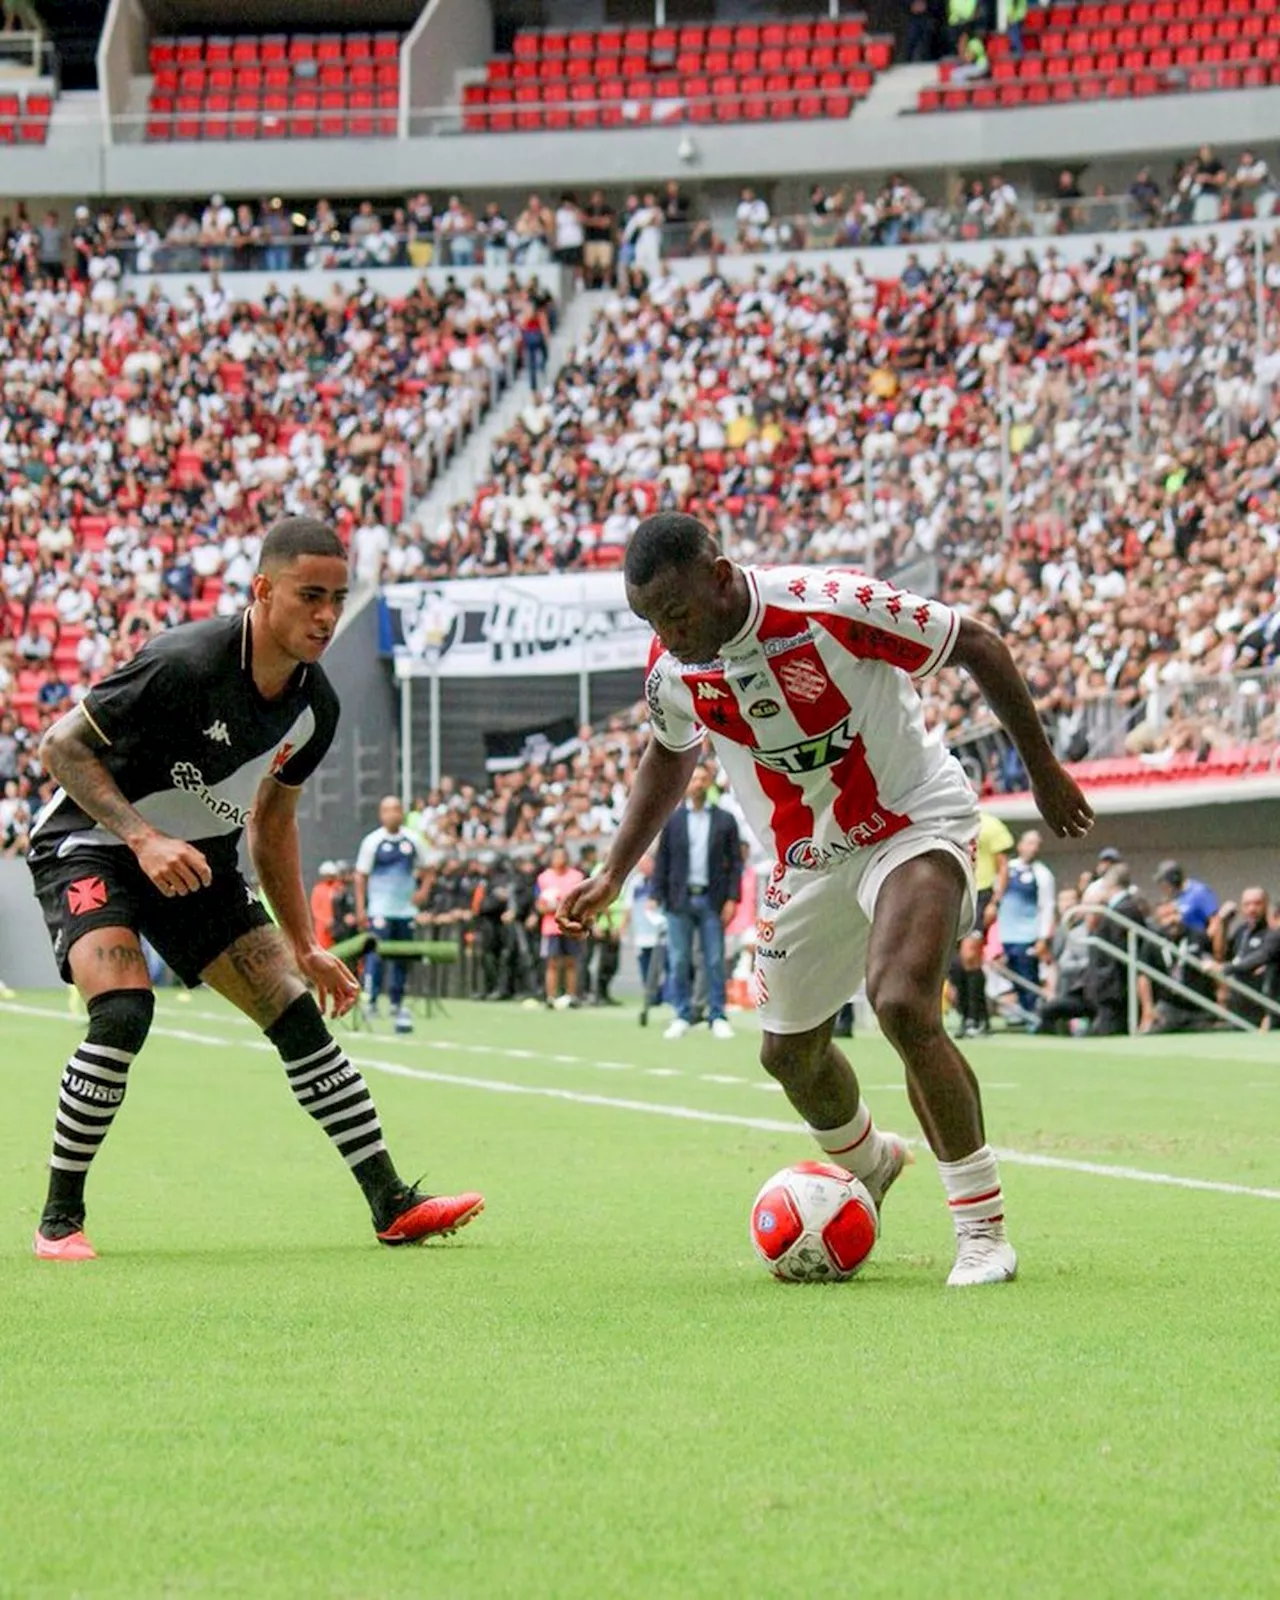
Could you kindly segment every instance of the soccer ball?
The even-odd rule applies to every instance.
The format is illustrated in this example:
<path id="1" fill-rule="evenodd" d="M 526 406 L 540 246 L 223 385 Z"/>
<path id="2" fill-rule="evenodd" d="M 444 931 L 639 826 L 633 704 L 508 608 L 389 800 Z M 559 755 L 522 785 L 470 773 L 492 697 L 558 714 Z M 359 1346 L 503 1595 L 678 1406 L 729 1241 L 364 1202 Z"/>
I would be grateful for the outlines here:
<path id="1" fill-rule="evenodd" d="M 874 1202 L 864 1185 L 845 1169 L 828 1162 L 804 1161 L 778 1172 L 765 1183 L 753 1203 L 750 1226 L 753 1246 L 770 1271 L 780 1279 L 793 1282 L 832 1282 L 850 1279 L 868 1257 L 878 1238 L 878 1215 Z"/>

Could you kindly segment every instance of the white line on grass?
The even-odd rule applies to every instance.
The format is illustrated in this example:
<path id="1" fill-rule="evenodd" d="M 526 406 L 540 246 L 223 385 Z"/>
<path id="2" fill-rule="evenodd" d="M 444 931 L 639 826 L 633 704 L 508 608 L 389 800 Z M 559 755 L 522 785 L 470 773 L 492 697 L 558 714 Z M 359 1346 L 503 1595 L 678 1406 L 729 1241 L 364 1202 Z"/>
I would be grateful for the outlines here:
<path id="1" fill-rule="evenodd" d="M 424 1070 L 399 1062 L 348 1054 L 353 1064 L 382 1073 L 431 1083 L 501 1094 L 550 1099 L 581 1105 L 635 1112 L 681 1120 L 739 1127 L 777 1133 L 797 1134 L 802 1130 L 798 1121 L 780 1121 L 655 1102 L 631 1100 L 542 1085 L 528 1085 Z M 993 1153 L 1007 1164 L 1083 1174 L 1113 1180 L 1280 1201 L 1280 1189 L 1257 1187 L 999 1148 Z M 221 1047 L 247 1048 L 274 1054 L 274 1047 L 265 1040 L 238 1040 L 201 1035 L 160 1026 L 151 1028 L 155 1034 Z M 70 1020 L 60 1013 L 20 1004 L 0 1002 L 0 1010 L 53 1021 Z"/>
<path id="2" fill-rule="evenodd" d="M 462 1053 L 501 1057 L 521 1061 L 537 1061 L 614 1072 L 635 1072 L 657 1077 L 684 1077 L 716 1084 L 740 1084 L 749 1080 L 713 1073 L 702 1073 L 666 1066 L 646 1067 L 636 1062 L 608 1060 L 445 1039 L 390 1035 L 364 1035 L 342 1034 L 357 1047 L 363 1038 L 380 1046 L 413 1047 L 456 1055 Z M 166 1008 L 156 1015 L 209 1021 L 257 1030 L 249 1019 L 233 1011 L 216 1012 L 189 1010 L 177 1011 Z M 225 1044 L 227 1040 L 165 1024 L 165 1036 L 194 1043 Z M 3 1008 L 35 1017 L 62 1018 L 63 1014 L 43 1008 L 13 1004 Z M 867 1092 L 905 1092 L 905 1083 L 862 1084 Z M 983 1090 L 999 1092 L 1016 1090 L 1019 1086 L 1016 1082 L 994 1081 L 983 1083 Z M 782 1092 L 776 1082 L 751 1080 L 751 1086 L 769 1093 Z M 158 1025 L 151 1031 L 162 1032 Z"/>

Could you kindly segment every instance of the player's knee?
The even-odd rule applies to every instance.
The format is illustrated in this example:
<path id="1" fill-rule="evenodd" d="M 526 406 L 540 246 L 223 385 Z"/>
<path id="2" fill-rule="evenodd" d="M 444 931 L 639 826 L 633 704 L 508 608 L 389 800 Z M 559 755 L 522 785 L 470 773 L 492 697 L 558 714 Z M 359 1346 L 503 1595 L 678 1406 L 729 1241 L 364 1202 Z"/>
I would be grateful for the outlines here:
<path id="1" fill-rule="evenodd" d="M 961 964 L 965 970 L 977 970 L 982 966 L 983 946 L 983 940 L 978 934 L 969 934 L 961 941 L 959 953 Z"/>
<path id="2" fill-rule="evenodd" d="M 793 1083 L 805 1077 L 814 1071 L 822 1054 L 822 1048 L 818 1047 L 814 1038 L 808 1035 L 789 1035 L 766 1033 L 761 1037 L 760 1062 L 766 1072 L 783 1084 Z"/>
<path id="3" fill-rule="evenodd" d="M 883 1033 L 895 1046 L 906 1047 L 927 1040 L 942 1028 L 940 996 L 936 988 L 926 989 L 903 977 L 893 977 L 883 981 L 869 997 Z"/>
<path id="4" fill-rule="evenodd" d="M 89 1021 L 87 1042 L 134 1056 L 140 1051 L 147 1038 L 154 1014 L 155 998 L 150 989 L 119 989 L 100 993 L 87 1002 Z"/>

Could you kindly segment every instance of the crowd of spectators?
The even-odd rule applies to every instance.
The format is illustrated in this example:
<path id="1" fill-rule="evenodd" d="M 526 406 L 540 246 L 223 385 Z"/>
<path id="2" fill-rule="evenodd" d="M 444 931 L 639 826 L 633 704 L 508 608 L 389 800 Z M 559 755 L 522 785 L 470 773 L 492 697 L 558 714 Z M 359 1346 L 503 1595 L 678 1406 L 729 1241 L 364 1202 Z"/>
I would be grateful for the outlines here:
<path id="1" fill-rule="evenodd" d="M 434 295 L 425 284 L 393 303 L 368 286 L 320 303 L 278 292 L 257 306 L 237 304 L 216 277 L 204 291 L 136 297 L 87 269 L 69 286 L 15 274 L 0 283 L 5 405 L 0 421 L 0 715 L 0 789 L 13 782 L 0 848 L 17 848 L 36 776 L 24 767 L 33 733 L 158 626 L 243 606 L 262 527 L 282 511 L 329 516 L 348 532 L 363 581 L 559 570 L 615 562 L 640 517 L 663 506 L 703 515 L 739 559 L 827 561 L 910 575 L 1009 636 L 1062 754 L 1191 752 L 1277 735 L 1276 689 L 1263 679 L 1249 701 L 1211 689 L 1222 674 L 1280 663 L 1280 477 L 1275 416 L 1280 238 L 1269 239 L 1259 287 L 1249 240 L 1102 254 L 1070 267 L 1053 250 L 1000 253 L 984 267 L 910 259 L 899 280 L 795 266 L 731 284 L 714 271 L 687 286 L 659 259 L 612 294 L 564 367 L 494 446 L 490 481 L 424 533 L 403 521 L 409 465 L 424 439 L 460 434 L 550 309 L 514 282 L 494 293 L 473 277 Z M 929 713 L 955 744 L 980 746 L 991 719 L 966 678 L 946 672 L 925 688 Z M 599 773 L 559 825 L 599 834 L 600 790 L 623 787 L 609 740 Z M 1022 786 L 999 746 L 982 755 L 989 787 Z M 1184 714 L 1151 718 L 1155 700 L 1186 689 Z M 1127 348 L 1136 328 L 1136 383 Z"/>
<path id="2" fill-rule="evenodd" d="M 1121 188 L 1096 182 L 1085 188 L 1078 170 L 1064 169 L 1048 193 L 1017 185 L 1002 170 L 974 176 L 929 194 L 901 172 L 811 185 L 806 202 L 792 211 L 750 185 L 735 195 L 707 190 L 694 197 L 675 178 L 648 190 L 532 193 L 516 204 L 449 193 L 335 203 L 323 198 L 294 203 L 277 196 L 232 204 L 222 194 L 153 214 L 128 202 L 96 210 L 80 204 L 65 224 L 54 211 L 31 217 L 22 201 L 0 221 L 0 259 L 28 282 L 70 271 L 92 281 L 117 282 L 123 274 L 351 269 L 563 265 L 592 287 L 614 282 L 635 265 L 651 274 L 661 259 L 781 250 L 911 244 L 1266 218 L 1276 205 L 1277 185 L 1264 154 L 1248 148 L 1231 162 L 1204 146 L 1174 164 L 1163 182 L 1149 163 Z"/>
<path id="3" fill-rule="evenodd" d="M 1040 834 L 1030 829 L 1017 840 L 994 818 L 984 817 L 984 835 L 991 843 L 992 888 L 978 897 L 983 914 L 979 931 L 962 945 L 950 996 L 956 1029 L 967 1037 L 991 1031 L 991 1023 L 1049 1033 L 1124 1034 L 1133 1022 L 1141 1033 L 1190 1032 L 1231 1025 L 1196 1002 L 1206 999 L 1254 1026 L 1276 1026 L 1263 1000 L 1280 1004 L 1280 909 L 1261 886 L 1246 887 L 1237 901 L 1224 899 L 1175 860 L 1162 861 L 1149 883 L 1141 882 L 1114 847 L 1102 846 L 1094 865 L 1063 886 L 1040 858 Z M 643 744 L 638 713 L 632 727 L 621 717 L 593 735 L 586 729 L 573 756 L 548 766 L 533 763 L 500 777 L 488 791 L 450 781 L 415 799 L 404 825 L 427 849 L 416 895 L 415 937 L 457 943 L 460 956 L 450 990 L 465 997 L 551 1003 L 545 966 L 555 923 L 540 895 L 544 872 L 566 867 L 589 876 L 603 857 L 625 802 L 628 776 Z M 652 857 L 646 859 L 593 939 L 574 949 L 568 993 L 584 1003 L 609 1004 L 622 944 L 633 943 L 646 977 L 645 1009 L 662 995 L 661 970 L 671 966 Z M 313 906 L 324 937 L 338 942 L 359 931 L 348 863 L 324 863 Z M 745 977 L 750 968 L 759 893 L 768 876 L 746 864 L 739 905 L 727 928 L 729 970 Z M 709 797 L 742 824 L 734 799 L 712 761 L 704 769 Z M 1138 956 L 1148 972 L 1130 972 L 1127 956 L 1128 923 L 1139 930 Z"/>
<path id="4" fill-rule="evenodd" d="M 991 621 L 1010 639 L 1063 753 L 1079 760 L 1107 737 L 1140 754 L 1155 738 L 1146 711 L 1158 691 L 1280 660 L 1280 473 L 1274 389 L 1280 378 L 1280 236 L 1266 245 L 1262 300 L 1271 328 L 1258 354 L 1253 252 L 1249 242 L 1095 256 L 1072 268 L 1050 250 L 998 256 L 985 267 L 911 262 L 897 282 L 794 266 L 734 284 L 714 274 L 687 286 L 665 269 L 611 297 L 546 394 L 535 396 L 493 449 L 490 476 L 471 501 L 456 504 L 386 576 L 432 578 L 615 565 L 638 520 L 661 507 L 687 510 L 708 520 L 737 559 L 853 564 L 882 573 L 920 572 L 947 600 Z M 1261 689 L 1245 726 L 1219 725 L 1224 707 L 1161 726 L 1174 749 L 1277 736 L 1276 694 Z M 968 680 L 947 672 L 925 688 L 930 713 L 956 741 L 979 734 L 990 718 Z M 1136 319 L 1136 381 L 1128 343 Z M 1000 502 L 1009 484 L 1006 539 Z"/>
<path id="5" fill-rule="evenodd" d="M 1280 909 L 1260 885 L 1245 887 L 1237 901 L 1225 900 L 1173 858 L 1160 863 L 1149 884 L 1142 882 L 1115 847 L 1101 847 L 1095 864 L 1071 884 L 1060 886 L 1040 856 L 1041 834 L 1029 829 L 1016 840 L 995 818 L 985 818 L 984 830 L 994 842 L 994 878 L 980 926 L 963 944 L 952 983 L 965 1037 L 990 1032 L 992 1011 L 1007 1025 L 1042 1033 L 1087 1032 L 1092 1035 L 1191 1032 L 1232 1025 L 1223 1012 L 1270 1031 L 1277 1023 L 1269 1006 L 1280 1005 Z M 1136 937 L 1134 967 L 1129 962 L 1130 935 Z"/>
<path id="6" fill-rule="evenodd" d="M 237 611 L 245 604 L 262 531 L 280 514 L 313 514 L 336 524 L 352 544 L 359 579 L 375 581 L 398 535 L 411 497 L 473 425 L 515 368 L 525 343 L 522 324 L 546 314 L 516 282 L 497 292 L 477 281 L 435 293 L 424 283 L 394 302 L 366 286 L 318 302 L 279 291 L 258 304 L 237 302 L 216 278 L 202 291 L 124 296 L 110 279 L 63 284 L 0 278 L 0 346 L 4 403 L 0 419 L 0 705 L 36 725 L 54 714 L 155 629 L 189 618 Z"/>

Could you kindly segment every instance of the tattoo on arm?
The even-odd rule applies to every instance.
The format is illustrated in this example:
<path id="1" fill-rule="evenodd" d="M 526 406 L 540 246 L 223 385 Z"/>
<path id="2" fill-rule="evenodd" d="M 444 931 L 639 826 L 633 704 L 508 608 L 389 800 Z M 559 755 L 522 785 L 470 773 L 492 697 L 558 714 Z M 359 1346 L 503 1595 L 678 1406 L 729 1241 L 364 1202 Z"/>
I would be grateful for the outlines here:
<path id="1" fill-rule="evenodd" d="M 40 756 L 45 766 L 71 798 L 98 823 L 129 844 L 153 831 L 141 815 L 124 796 L 111 774 L 81 733 L 74 727 L 65 727 L 61 722 L 46 735 L 40 746 Z"/>

